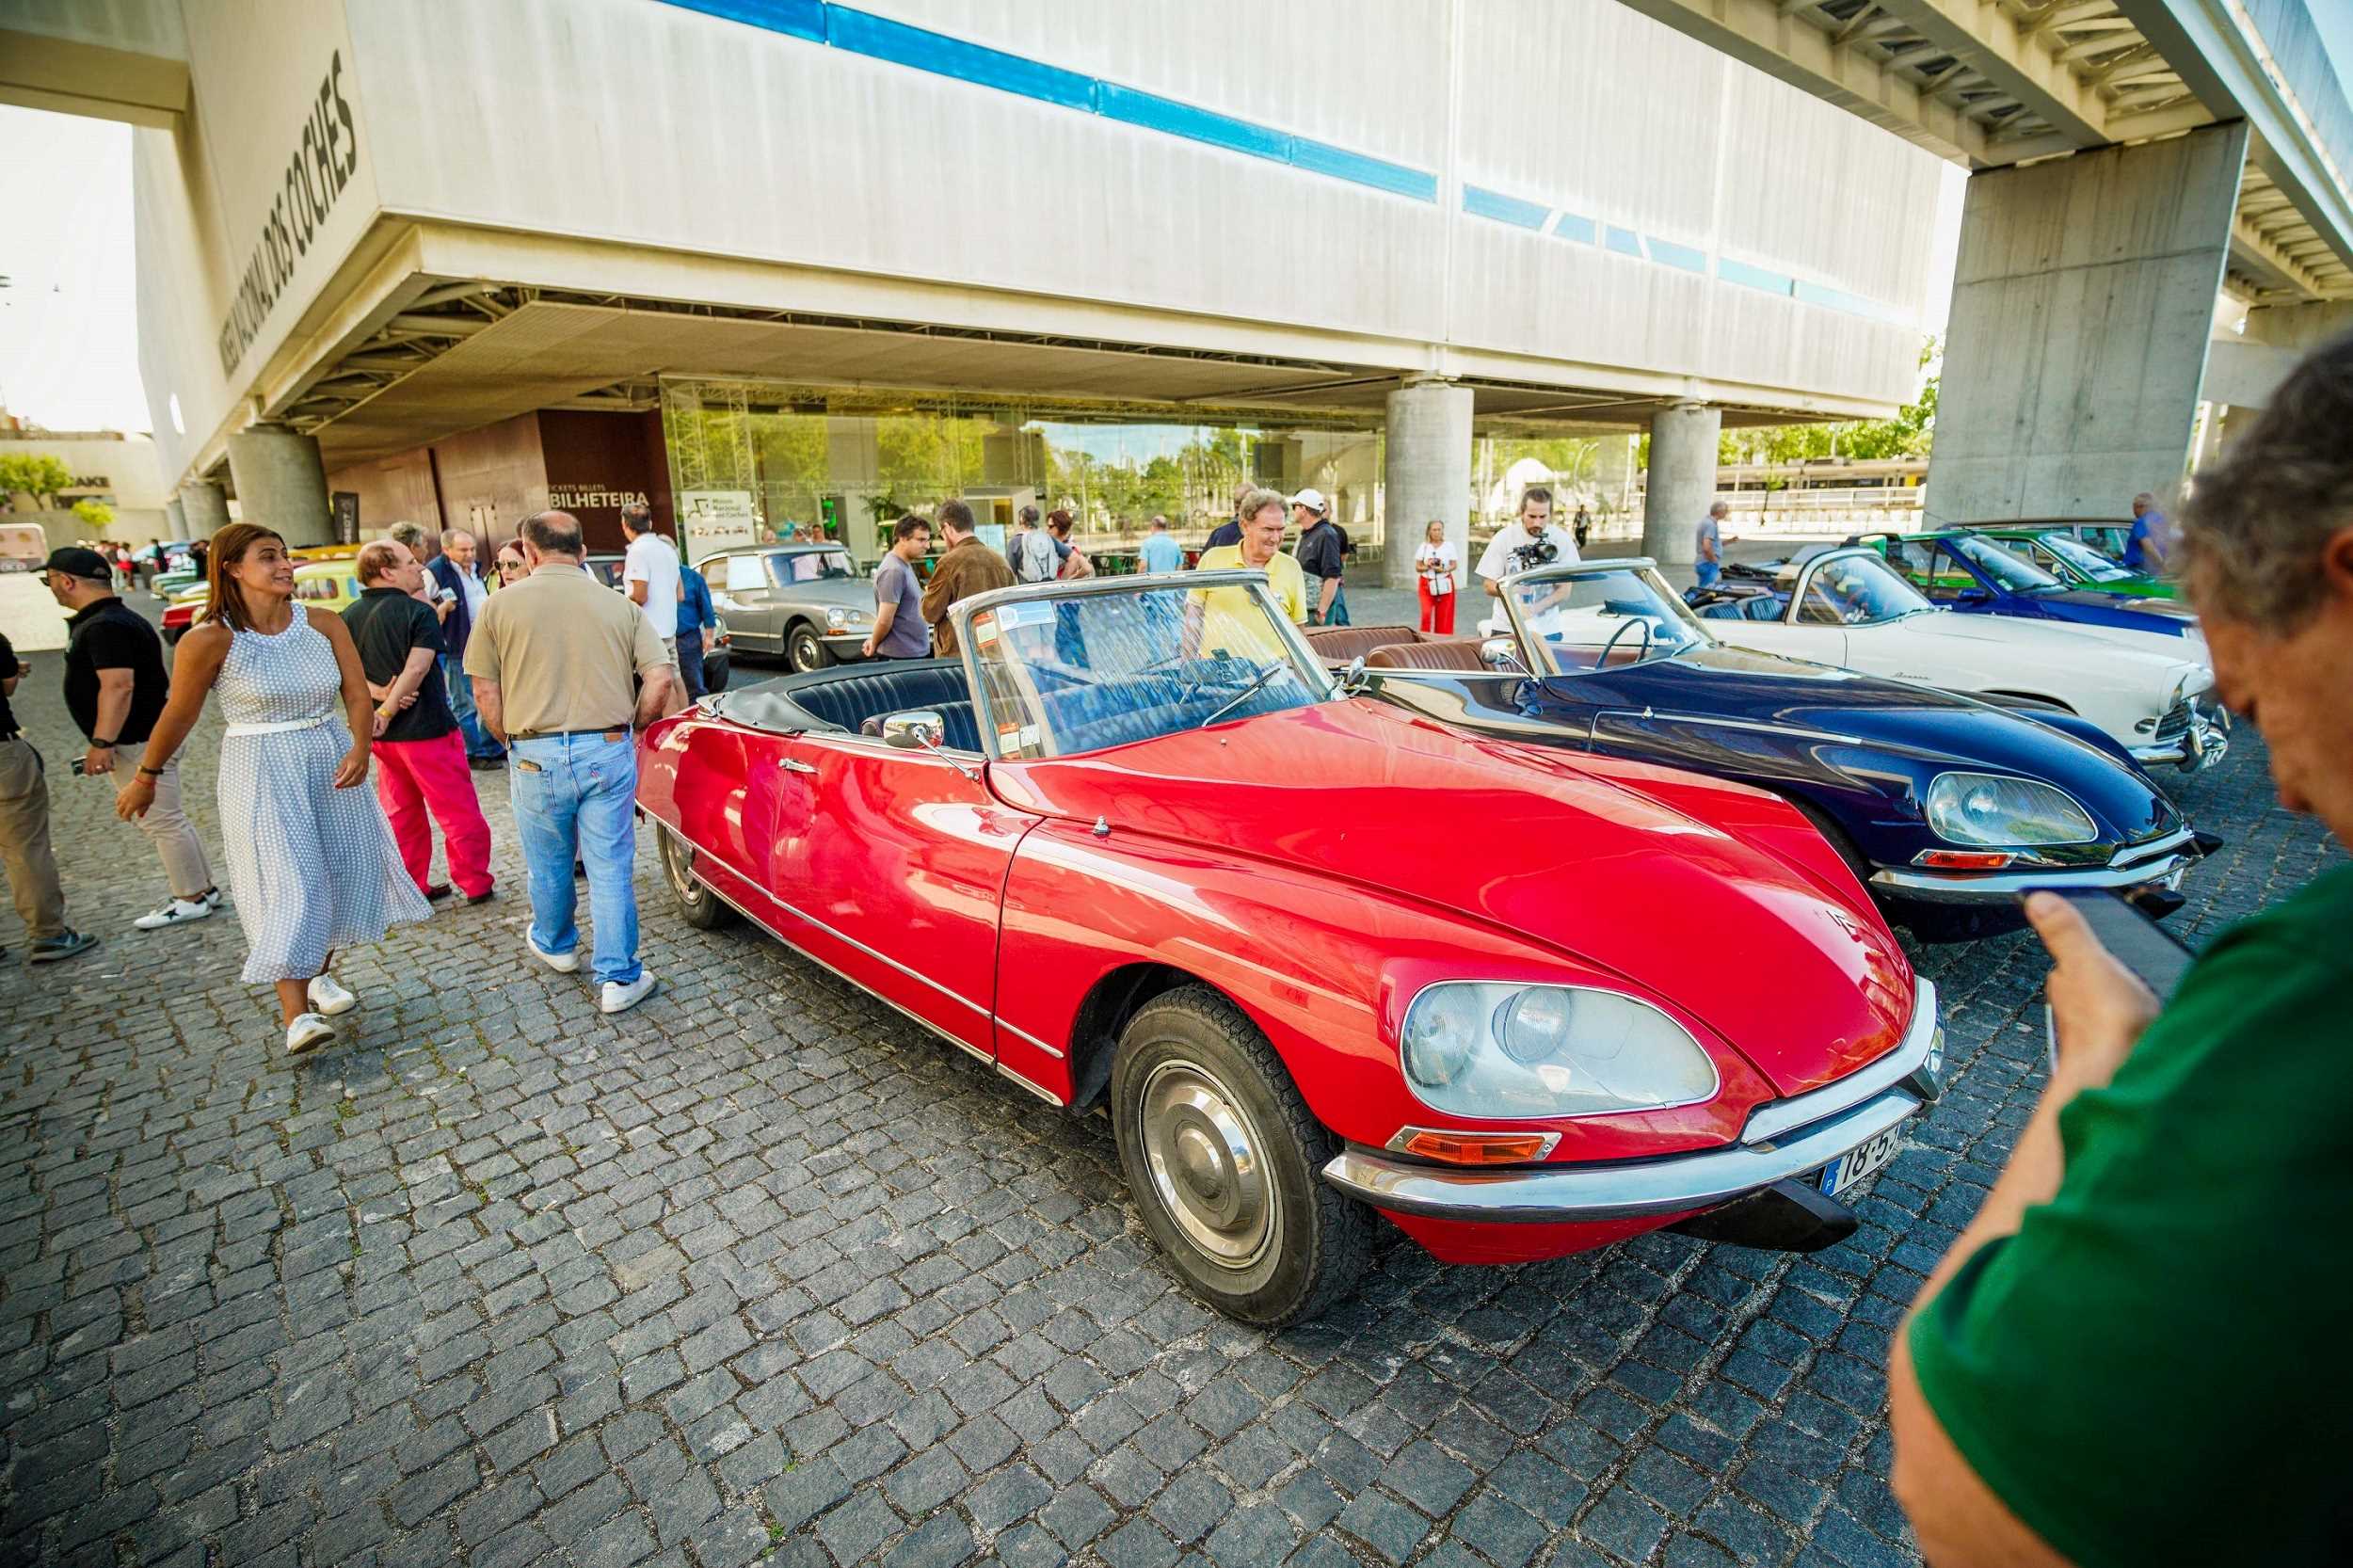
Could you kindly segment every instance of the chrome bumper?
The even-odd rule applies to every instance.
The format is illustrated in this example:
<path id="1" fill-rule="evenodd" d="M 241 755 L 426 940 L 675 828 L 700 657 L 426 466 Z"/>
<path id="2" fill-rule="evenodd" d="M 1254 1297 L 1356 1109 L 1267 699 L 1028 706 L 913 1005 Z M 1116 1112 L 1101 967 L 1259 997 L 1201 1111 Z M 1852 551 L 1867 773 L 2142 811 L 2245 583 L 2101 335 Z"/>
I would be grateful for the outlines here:
<path id="1" fill-rule="evenodd" d="M 1405 1214 L 1471 1223 L 1576 1224 L 1705 1209 L 1824 1165 L 1916 1113 L 1941 1092 L 1943 1032 L 1937 1021 L 1935 986 L 1923 979 L 1916 984 L 1914 1022 L 1899 1047 L 1846 1078 L 1801 1096 L 1756 1108 L 1738 1144 L 1645 1160 L 1580 1165 L 1562 1163 L 1497 1172 L 1404 1162 L 1353 1145 L 1323 1166 L 1323 1178 L 1340 1191 L 1377 1208 Z"/>
<path id="2" fill-rule="evenodd" d="M 2144 767 L 2169 762 L 2184 772 L 2198 772 L 2219 763 L 2229 753 L 2228 723 L 2195 712 L 2183 736 L 2161 744 L 2128 748 L 2133 760 Z"/>
<path id="3" fill-rule="evenodd" d="M 2199 858 L 2192 831 L 2185 828 L 2162 840 L 2120 849 L 2105 867 L 2036 867 L 1994 872 L 1943 872 L 1914 867 L 1885 868 L 1874 872 L 1868 882 L 1873 889 L 1919 902 L 1966 904 L 2013 901 L 2025 892 L 2039 888 L 2132 889 L 2158 883 L 2173 886 L 2183 872 Z"/>

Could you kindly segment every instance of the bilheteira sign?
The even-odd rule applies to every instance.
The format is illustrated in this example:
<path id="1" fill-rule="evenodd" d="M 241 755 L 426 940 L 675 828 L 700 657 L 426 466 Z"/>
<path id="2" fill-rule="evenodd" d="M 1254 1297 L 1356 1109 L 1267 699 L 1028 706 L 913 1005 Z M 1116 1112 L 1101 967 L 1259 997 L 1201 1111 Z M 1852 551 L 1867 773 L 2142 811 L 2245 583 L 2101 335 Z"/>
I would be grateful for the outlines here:
<path id="1" fill-rule="evenodd" d="M 217 347 L 224 376 L 233 372 L 359 164 L 355 120 L 343 86 L 344 72 L 338 49 L 318 89 L 218 336 Z"/>

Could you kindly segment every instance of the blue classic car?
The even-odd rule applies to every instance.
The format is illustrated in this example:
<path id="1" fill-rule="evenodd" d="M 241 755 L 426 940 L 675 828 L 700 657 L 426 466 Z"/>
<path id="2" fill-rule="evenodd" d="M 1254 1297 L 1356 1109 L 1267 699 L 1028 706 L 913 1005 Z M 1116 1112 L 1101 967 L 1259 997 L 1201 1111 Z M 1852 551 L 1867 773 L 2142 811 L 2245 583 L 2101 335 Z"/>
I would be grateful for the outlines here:
<path id="1" fill-rule="evenodd" d="M 2000 706 L 1943 690 L 1720 645 L 1644 559 L 1541 568 L 1505 580 L 1509 638 L 1432 640 L 1401 628 L 1342 627 L 1307 633 L 1321 658 L 1338 665 L 1357 659 L 1382 696 L 1451 725 L 1541 744 L 1585 749 L 1737 780 L 1785 797 L 1816 823 L 1887 913 L 1924 941 L 1956 940 L 2023 925 L 2017 893 L 2033 887 L 2112 888 L 2160 915 L 2179 906 L 2182 874 L 2216 840 L 2202 839 L 2121 747 L 2089 721 L 2039 705 Z"/>
<path id="2" fill-rule="evenodd" d="M 1924 595 L 1956 611 L 2057 621 L 2082 627 L 2190 639 L 2203 663 L 2203 639 L 2193 610 L 2170 600 L 2071 585 L 2048 570 L 1966 528 L 1922 534 L 1877 533 L 1851 536 L 1845 544 L 1863 544 L 1878 551 Z"/>

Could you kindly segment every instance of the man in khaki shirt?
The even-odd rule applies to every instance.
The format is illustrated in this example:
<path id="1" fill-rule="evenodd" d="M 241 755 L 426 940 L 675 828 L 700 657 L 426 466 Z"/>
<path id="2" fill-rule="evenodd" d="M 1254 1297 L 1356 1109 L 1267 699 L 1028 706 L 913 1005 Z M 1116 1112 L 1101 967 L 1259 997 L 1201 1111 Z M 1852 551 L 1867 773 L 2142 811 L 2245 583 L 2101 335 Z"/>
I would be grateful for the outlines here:
<path id="1" fill-rule="evenodd" d="M 525 945 L 557 972 L 576 972 L 580 963 L 573 864 L 584 863 L 589 886 L 593 973 L 603 1013 L 620 1013 L 645 998 L 657 983 L 637 957 L 638 920 L 633 889 L 635 756 L 632 729 L 657 720 L 670 705 L 673 672 L 661 640 L 636 604 L 599 584 L 583 568 L 583 538 L 576 518 L 552 510 L 525 520 L 520 540 L 530 574 L 487 600 L 463 656 L 483 724 L 510 747 L 510 792 L 534 911 Z M 632 675 L 644 683 L 632 696 Z"/>

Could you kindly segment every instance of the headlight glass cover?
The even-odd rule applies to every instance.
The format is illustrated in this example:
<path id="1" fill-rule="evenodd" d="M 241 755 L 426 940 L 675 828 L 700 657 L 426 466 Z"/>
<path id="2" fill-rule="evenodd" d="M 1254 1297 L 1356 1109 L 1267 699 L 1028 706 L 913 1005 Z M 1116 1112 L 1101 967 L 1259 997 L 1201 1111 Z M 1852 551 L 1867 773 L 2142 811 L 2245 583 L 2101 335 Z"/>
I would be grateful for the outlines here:
<path id="1" fill-rule="evenodd" d="M 1951 842 L 1983 846 L 2054 845 L 2089 842 L 2098 840 L 2097 827 L 2083 808 L 2061 791 L 2039 781 L 1968 772 L 1940 774 L 1930 784 L 1924 803 L 1927 822 L 1940 837 Z"/>
<path id="2" fill-rule="evenodd" d="M 1428 986 L 1414 999 L 1401 1030 L 1401 1059 L 1409 1086 L 1417 1098 L 1432 1108 L 1468 1118 L 1545 1118 L 1660 1109 L 1711 1098 L 1720 1084 L 1714 1064 L 1687 1030 L 1651 1005 L 1615 992 L 1577 987 L 1508 983 L 1448 982 Z"/>

